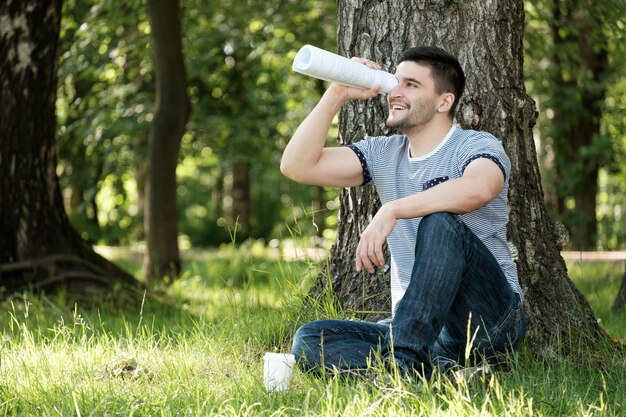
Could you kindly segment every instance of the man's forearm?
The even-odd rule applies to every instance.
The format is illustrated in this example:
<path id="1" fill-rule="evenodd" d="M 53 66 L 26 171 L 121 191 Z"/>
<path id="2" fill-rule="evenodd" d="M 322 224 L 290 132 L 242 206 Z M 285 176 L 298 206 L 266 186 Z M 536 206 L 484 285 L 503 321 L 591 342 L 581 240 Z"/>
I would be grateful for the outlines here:
<path id="1" fill-rule="evenodd" d="M 445 182 L 426 191 L 389 202 L 386 209 L 392 212 L 395 219 L 422 217 L 432 213 L 444 211 L 459 214 L 467 213 L 479 209 L 493 200 L 501 191 L 504 184 L 504 178 L 500 170 L 492 161 L 485 159 L 478 159 L 470 164 L 466 169 L 465 176 Z"/>

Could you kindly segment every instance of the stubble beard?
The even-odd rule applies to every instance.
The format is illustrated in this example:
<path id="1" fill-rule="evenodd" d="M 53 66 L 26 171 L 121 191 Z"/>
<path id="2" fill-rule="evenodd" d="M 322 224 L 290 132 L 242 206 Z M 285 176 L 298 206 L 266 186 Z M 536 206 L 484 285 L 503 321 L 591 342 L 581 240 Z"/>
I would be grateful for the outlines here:
<path id="1" fill-rule="evenodd" d="M 431 121 L 436 113 L 436 107 L 435 103 L 427 102 L 414 105 L 410 107 L 405 111 L 407 113 L 402 117 L 394 120 L 390 114 L 385 124 L 389 127 L 404 133 L 411 129 L 425 124 Z"/>

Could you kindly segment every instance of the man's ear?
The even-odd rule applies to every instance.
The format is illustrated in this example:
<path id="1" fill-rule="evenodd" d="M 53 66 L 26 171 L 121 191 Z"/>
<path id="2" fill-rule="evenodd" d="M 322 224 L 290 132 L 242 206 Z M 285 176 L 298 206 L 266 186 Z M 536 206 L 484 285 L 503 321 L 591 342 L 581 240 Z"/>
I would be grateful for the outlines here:
<path id="1" fill-rule="evenodd" d="M 455 100 L 455 96 L 452 92 L 448 92 L 443 94 L 440 96 L 440 101 L 438 109 L 438 111 L 443 113 L 451 111 L 450 110 Z"/>

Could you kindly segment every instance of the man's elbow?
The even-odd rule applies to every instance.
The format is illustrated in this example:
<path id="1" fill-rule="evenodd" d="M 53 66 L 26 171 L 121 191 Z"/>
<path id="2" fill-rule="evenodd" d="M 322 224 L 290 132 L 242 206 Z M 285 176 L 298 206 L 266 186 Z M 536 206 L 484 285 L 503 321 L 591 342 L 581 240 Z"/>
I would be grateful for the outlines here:
<path id="1" fill-rule="evenodd" d="M 473 196 L 473 201 L 476 208 L 482 207 L 488 204 L 495 199 L 499 195 L 499 191 L 489 187 L 481 187 L 477 189 Z"/>
<path id="2" fill-rule="evenodd" d="M 280 165 L 280 170 L 283 175 L 292 180 L 298 182 L 302 182 L 298 174 L 298 170 L 295 165 L 291 163 L 291 164 L 286 161 L 282 158 Z"/>
<path id="3" fill-rule="evenodd" d="M 280 166 L 280 172 L 285 176 L 289 178 L 291 178 L 291 168 L 289 164 L 287 163 L 286 163 L 284 159 L 281 159 Z"/>

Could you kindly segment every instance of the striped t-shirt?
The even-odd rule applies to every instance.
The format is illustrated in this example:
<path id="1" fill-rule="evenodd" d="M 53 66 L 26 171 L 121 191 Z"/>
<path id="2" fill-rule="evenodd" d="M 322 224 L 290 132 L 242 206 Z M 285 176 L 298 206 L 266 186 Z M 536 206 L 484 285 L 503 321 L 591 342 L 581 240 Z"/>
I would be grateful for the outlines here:
<path id="1" fill-rule="evenodd" d="M 427 155 L 415 158 L 410 157 L 410 148 L 408 139 L 403 135 L 370 137 L 349 146 L 359 158 L 363 167 L 364 184 L 371 182 L 375 185 L 382 204 L 391 201 L 421 192 L 448 180 L 461 177 L 468 164 L 477 158 L 487 158 L 495 162 L 503 172 L 505 179 L 504 187 L 497 197 L 486 205 L 472 212 L 460 215 L 465 224 L 479 237 L 496 258 L 513 290 L 521 296 L 522 292 L 518 281 L 517 270 L 507 243 L 506 230 L 508 219 L 507 198 L 510 168 L 510 161 L 498 139 L 485 132 L 465 130 L 454 125 L 441 143 Z M 409 284 L 414 261 L 414 254 L 417 231 L 421 218 L 412 219 L 399 219 L 387 240 L 391 255 L 390 263 L 392 306 L 394 312 Z"/>

